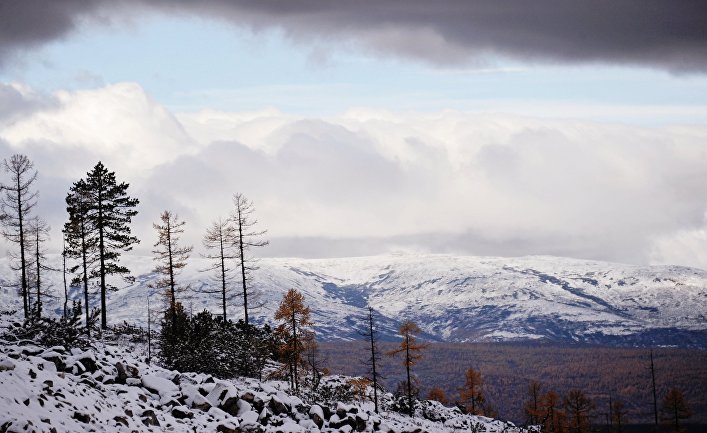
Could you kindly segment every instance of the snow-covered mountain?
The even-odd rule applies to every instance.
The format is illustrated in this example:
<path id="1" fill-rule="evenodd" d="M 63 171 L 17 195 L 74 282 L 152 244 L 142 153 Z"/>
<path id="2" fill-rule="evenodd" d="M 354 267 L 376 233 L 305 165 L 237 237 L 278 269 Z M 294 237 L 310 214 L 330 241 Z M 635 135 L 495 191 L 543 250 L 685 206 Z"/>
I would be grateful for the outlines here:
<path id="1" fill-rule="evenodd" d="M 393 339 L 401 320 L 410 319 L 418 323 L 428 339 L 453 342 L 537 340 L 637 345 L 650 344 L 707 347 L 707 271 L 677 266 L 638 266 L 543 256 L 537 257 L 503 258 L 442 255 L 384 255 L 368 257 L 325 259 L 262 259 L 254 278 L 262 306 L 255 314 L 258 321 L 270 321 L 281 298 L 288 289 L 295 288 L 303 292 L 312 311 L 319 340 L 343 340 L 359 338 L 355 330 L 361 326 L 367 304 L 377 311 L 382 338 Z M 153 308 L 158 309 L 162 297 L 148 284 L 157 277 L 151 271 L 153 263 L 150 257 L 124 256 L 124 262 L 136 277 L 135 283 L 111 294 L 108 306 L 111 323 L 127 320 L 145 325 L 147 318 L 147 297 L 151 298 Z M 207 308 L 215 312 L 220 311 L 219 295 L 206 292 L 216 286 L 209 274 L 198 271 L 208 267 L 204 259 L 194 258 L 179 278 L 192 289 L 181 300 L 192 312 Z M 0 281 L 3 287 L 3 302 L 8 302 L 14 289 L 8 288 L 14 275 L 5 259 L 0 265 Z M 241 314 L 235 289 L 229 300 L 229 314 L 237 319 Z M 61 273 L 55 273 L 50 277 L 57 293 L 62 290 Z M 79 299 L 80 291 L 72 288 L 70 295 Z M 52 264 L 58 264 L 59 257 L 51 257 Z"/>

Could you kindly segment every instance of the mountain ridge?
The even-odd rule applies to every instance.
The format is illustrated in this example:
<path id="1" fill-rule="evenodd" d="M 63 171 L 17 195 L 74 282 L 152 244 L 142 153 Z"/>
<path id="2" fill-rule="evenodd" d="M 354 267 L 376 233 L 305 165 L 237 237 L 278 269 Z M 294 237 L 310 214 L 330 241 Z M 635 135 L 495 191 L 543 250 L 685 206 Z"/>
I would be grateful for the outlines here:
<path id="1" fill-rule="evenodd" d="M 382 339 L 395 340 L 399 323 L 407 319 L 417 322 L 424 332 L 423 338 L 434 341 L 461 342 L 501 341 L 536 341 L 622 345 L 668 345 L 684 347 L 707 347 L 707 271 L 681 266 L 644 266 L 547 256 L 503 257 L 460 256 L 441 254 L 393 254 L 377 256 L 324 259 L 273 258 L 260 259 L 253 286 L 260 292 L 261 310 L 252 312 L 256 322 L 269 322 L 283 294 L 290 288 L 300 289 L 311 308 L 318 338 L 327 341 L 358 339 L 356 328 L 360 328 L 368 304 L 376 310 Z M 136 278 L 134 283 L 108 296 L 109 320 L 117 324 L 125 320 L 144 325 L 147 320 L 147 296 L 151 298 L 153 308 L 159 304 L 159 293 L 148 284 L 156 278 L 151 257 L 125 255 L 124 262 Z M 214 312 L 220 311 L 218 295 L 205 293 L 212 285 L 209 274 L 197 271 L 208 267 L 206 259 L 193 257 L 179 280 L 192 287 L 191 293 L 181 300 L 192 312 L 206 308 Z M 237 295 L 239 281 L 234 281 L 233 292 L 229 297 L 229 315 L 236 320 L 241 316 Z M 6 259 L 0 263 L 3 291 L 10 293 L 11 274 Z M 58 273 L 49 278 L 59 291 L 63 284 Z M 49 257 L 54 268 L 60 256 Z M 80 291 L 74 287 L 73 296 L 78 298 Z"/>

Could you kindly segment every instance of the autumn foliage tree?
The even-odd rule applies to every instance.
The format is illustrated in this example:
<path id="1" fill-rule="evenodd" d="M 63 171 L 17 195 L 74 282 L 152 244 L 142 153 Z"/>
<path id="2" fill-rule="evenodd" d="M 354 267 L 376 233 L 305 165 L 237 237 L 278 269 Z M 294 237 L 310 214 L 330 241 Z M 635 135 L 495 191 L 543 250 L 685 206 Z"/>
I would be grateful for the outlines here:
<path id="1" fill-rule="evenodd" d="M 542 413 L 541 408 L 541 384 L 537 381 L 531 381 L 528 386 L 528 399 L 524 405 L 524 411 L 529 425 L 536 425 L 540 424 L 541 417 Z"/>
<path id="2" fill-rule="evenodd" d="M 628 411 L 626 410 L 624 402 L 620 400 L 614 400 L 611 404 L 611 424 L 614 428 L 615 433 L 624 433 L 624 426 L 627 420 L 626 419 Z"/>
<path id="3" fill-rule="evenodd" d="M 590 431 L 590 418 L 591 412 L 594 408 L 594 404 L 590 398 L 582 391 L 577 389 L 573 389 L 568 392 L 563 401 L 567 416 L 568 425 L 570 433 L 584 433 Z"/>
<path id="4" fill-rule="evenodd" d="M 290 386 L 297 392 L 299 388 L 299 369 L 304 363 L 304 354 L 311 349 L 314 343 L 314 334 L 311 328 L 313 324 L 310 317 L 310 309 L 304 304 L 304 294 L 294 289 L 290 289 L 284 296 L 275 314 L 275 319 L 281 322 L 278 331 L 283 340 L 280 350 L 281 357 L 286 364 L 289 371 Z"/>
<path id="5" fill-rule="evenodd" d="M 426 344 L 418 343 L 416 336 L 422 331 L 413 321 L 407 320 L 400 327 L 399 332 L 403 339 L 398 348 L 388 352 L 388 356 L 393 356 L 403 355 L 403 364 L 406 370 L 406 384 L 407 396 L 408 412 L 411 417 L 414 414 L 413 405 L 413 393 L 411 377 L 411 369 L 422 357 L 422 351 L 429 346 Z"/>
<path id="6" fill-rule="evenodd" d="M 448 400 L 445 391 L 440 387 L 436 386 L 431 388 L 427 396 L 428 400 L 436 401 L 444 405 L 448 404 Z"/>
<path id="7" fill-rule="evenodd" d="M 476 415 L 484 414 L 482 408 L 485 400 L 482 388 L 483 383 L 480 372 L 470 367 L 465 374 L 465 382 L 463 387 L 459 389 L 460 401 L 469 413 Z"/>
<path id="8" fill-rule="evenodd" d="M 158 239 L 154 246 L 154 259 L 157 263 L 154 271 L 164 276 L 156 283 L 158 288 L 164 289 L 167 302 L 168 310 L 172 318 L 173 326 L 177 319 L 175 307 L 177 302 L 176 297 L 176 293 L 185 289 L 183 286 L 177 286 L 176 277 L 181 270 L 186 266 L 188 258 L 192 250 L 192 246 L 179 246 L 180 237 L 184 230 L 185 221 L 180 221 L 177 215 L 167 210 L 161 213 L 160 218 L 161 224 L 153 224 L 153 228 L 157 231 Z"/>
<path id="9" fill-rule="evenodd" d="M 680 420 L 686 419 L 690 417 L 692 413 L 682 392 L 676 388 L 671 388 L 664 397 L 661 409 L 663 416 L 663 418 L 673 424 L 675 433 L 680 431 Z"/>
<path id="10" fill-rule="evenodd" d="M 561 406 L 562 402 L 559 394 L 553 390 L 550 390 L 541 396 L 540 407 L 541 418 L 538 420 L 543 427 L 543 432 L 552 433 L 563 433 L 565 430 L 565 414 Z"/>

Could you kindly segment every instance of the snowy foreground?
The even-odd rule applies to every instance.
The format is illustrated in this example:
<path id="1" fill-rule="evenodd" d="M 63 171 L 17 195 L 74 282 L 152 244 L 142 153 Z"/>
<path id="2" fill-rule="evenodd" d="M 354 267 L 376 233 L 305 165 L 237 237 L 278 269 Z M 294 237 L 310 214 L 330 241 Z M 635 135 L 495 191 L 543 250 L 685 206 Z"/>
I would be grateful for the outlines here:
<path id="1" fill-rule="evenodd" d="M 154 432 L 163 431 L 186 432 L 316 432 L 320 431 L 365 432 L 451 432 L 455 431 L 520 432 L 524 430 L 496 420 L 461 414 L 458 409 L 446 408 L 436 402 L 426 402 L 413 418 L 387 410 L 375 415 L 371 401 L 336 402 L 307 405 L 299 398 L 289 393 L 286 383 L 275 381 L 262 382 L 252 379 L 219 380 L 206 375 L 171 371 L 142 362 L 131 348 L 107 343 L 95 343 L 94 347 L 86 350 L 55 347 L 45 349 L 29 344 L 18 345 L 1 342 L 0 351 L 0 431 L 5 432 Z M 337 375 L 326 380 L 342 383 L 348 379 Z M 384 407 L 393 397 L 389 394 L 383 397 Z"/>

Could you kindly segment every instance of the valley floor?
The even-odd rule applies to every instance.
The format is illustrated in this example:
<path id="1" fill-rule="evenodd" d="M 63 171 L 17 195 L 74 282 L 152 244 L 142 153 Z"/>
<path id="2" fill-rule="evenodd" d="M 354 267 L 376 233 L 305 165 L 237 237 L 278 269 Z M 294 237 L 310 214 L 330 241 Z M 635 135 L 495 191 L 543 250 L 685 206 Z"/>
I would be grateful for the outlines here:
<path id="1" fill-rule="evenodd" d="M 424 353 L 424 357 L 413 370 L 419 376 L 423 398 L 432 386 L 441 386 L 451 400 L 458 398 L 457 389 L 464 383 L 464 373 L 470 366 L 481 372 L 486 398 L 498 411 L 500 417 L 522 424 L 525 420 L 522 409 L 526 399 L 529 381 L 536 380 L 543 384 L 543 391 L 553 389 L 563 396 L 569 389 L 582 389 L 595 403 L 594 415 L 596 424 L 604 424 L 610 395 L 612 399 L 624 401 L 629 412 L 628 423 L 650 423 L 653 419 L 649 348 L 621 348 L 590 346 L 569 346 L 496 343 L 460 344 L 434 343 Z M 669 388 L 676 387 L 683 392 L 694 414 L 687 422 L 707 424 L 707 350 L 668 348 L 656 348 L 654 356 L 659 411 L 662 399 Z M 321 343 L 322 353 L 333 373 L 360 374 L 367 368 L 356 359 L 365 359 L 368 355 L 366 343 Z M 383 356 L 381 369 L 390 390 L 403 378 L 404 371 L 398 360 Z M 391 343 L 381 343 L 381 353 L 396 347 Z"/>

